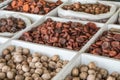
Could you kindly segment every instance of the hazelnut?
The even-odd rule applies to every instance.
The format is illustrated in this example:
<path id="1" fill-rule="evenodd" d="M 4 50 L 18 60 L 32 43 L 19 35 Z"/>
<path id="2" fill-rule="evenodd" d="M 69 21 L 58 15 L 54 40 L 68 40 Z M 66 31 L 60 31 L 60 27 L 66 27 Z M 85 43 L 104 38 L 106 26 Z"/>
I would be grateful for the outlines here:
<path id="1" fill-rule="evenodd" d="M 16 67 L 17 70 L 21 70 L 22 69 L 22 65 L 21 64 L 17 64 Z"/>
<path id="2" fill-rule="evenodd" d="M 109 80 L 116 80 L 115 77 L 110 76 L 106 79 Z"/>
<path id="3" fill-rule="evenodd" d="M 46 73 L 42 75 L 42 78 L 45 80 L 50 80 L 51 78 L 50 74 L 48 73 Z"/>
<path id="4" fill-rule="evenodd" d="M 7 78 L 9 79 L 13 79 L 14 77 L 14 72 L 10 71 L 8 71 L 7 74 Z"/>
<path id="5" fill-rule="evenodd" d="M 59 59 L 60 61 L 60 59 L 59 55 L 53 55 L 55 56 L 51 57 L 52 61 L 53 61 L 57 62 Z"/>
<path id="6" fill-rule="evenodd" d="M 73 79 L 71 80 L 80 80 L 80 78 L 78 77 L 73 77 Z"/>
<path id="7" fill-rule="evenodd" d="M 23 48 L 23 53 L 24 55 L 28 55 L 30 53 L 29 49 L 25 48 Z"/>
<path id="8" fill-rule="evenodd" d="M 21 53 L 22 53 L 23 49 L 23 48 L 19 46 L 20 47 L 16 47 L 16 52 Z"/>
<path id="9" fill-rule="evenodd" d="M 15 80 L 24 80 L 24 76 L 20 75 L 16 75 L 15 78 Z"/>
<path id="10" fill-rule="evenodd" d="M 41 56 L 40 53 L 38 53 L 36 52 L 32 54 L 32 57 L 40 57 Z"/>
<path id="11" fill-rule="evenodd" d="M 95 80 L 95 75 L 88 75 L 87 80 Z"/>
<path id="12" fill-rule="evenodd" d="M 61 68 L 57 68 L 56 71 L 57 73 L 60 72 Z"/>
<path id="13" fill-rule="evenodd" d="M 119 73 L 118 72 L 114 72 L 110 75 L 117 78 L 119 75 Z"/>
<path id="14" fill-rule="evenodd" d="M 80 66 L 80 72 L 88 72 L 88 66 L 84 65 Z"/>
<path id="15" fill-rule="evenodd" d="M 24 74 L 25 77 L 30 77 L 31 75 L 31 73 L 27 72 L 25 73 Z"/>
<path id="16" fill-rule="evenodd" d="M 34 62 L 30 62 L 29 65 L 31 68 L 36 68 L 35 65 L 35 63 Z"/>
<path id="17" fill-rule="evenodd" d="M 23 56 L 21 55 L 14 55 L 14 62 L 18 62 L 19 63 L 23 61 Z"/>
<path id="18" fill-rule="evenodd" d="M 108 71 L 105 69 L 101 69 L 100 72 L 104 79 L 105 78 L 106 78 L 108 74 Z"/>
<path id="19" fill-rule="evenodd" d="M 32 62 L 36 62 L 39 61 L 39 57 L 33 57 Z"/>
<path id="20" fill-rule="evenodd" d="M 35 65 L 36 68 L 42 68 L 43 67 L 42 63 L 38 62 L 36 62 Z"/>
<path id="21" fill-rule="evenodd" d="M 81 72 L 79 76 L 81 77 L 79 78 L 84 80 L 87 79 L 87 75 L 88 76 L 87 72 Z M 93 80 L 94 80 L 94 79 L 93 78 Z"/>
<path id="22" fill-rule="evenodd" d="M 45 62 L 49 59 L 48 58 L 47 56 L 41 56 L 41 62 Z"/>
<path id="23" fill-rule="evenodd" d="M 15 46 L 11 45 L 6 48 L 11 52 L 13 52 L 15 50 Z"/>
<path id="24" fill-rule="evenodd" d="M 96 75 L 96 74 L 95 70 L 90 69 L 89 71 L 88 69 L 88 74 L 91 75 Z"/>
<path id="25" fill-rule="evenodd" d="M 76 77 L 79 76 L 79 69 L 76 67 L 72 69 L 72 76 Z"/>
<path id="26" fill-rule="evenodd" d="M 25 77 L 25 80 L 33 80 L 33 78 L 31 77 Z"/>
<path id="27" fill-rule="evenodd" d="M 6 72 L 10 71 L 10 67 L 8 66 L 3 66 L 2 68 L 2 72 Z"/>
<path id="28" fill-rule="evenodd" d="M 70 75 L 66 77 L 65 80 L 72 80 L 72 75 L 71 77 Z"/>
<path id="29" fill-rule="evenodd" d="M 10 53 L 8 49 L 4 49 L 2 53 L 2 55 L 6 55 Z"/>
<path id="30" fill-rule="evenodd" d="M 0 63 L 0 69 L 2 69 L 5 65 L 5 63 Z"/>
<path id="31" fill-rule="evenodd" d="M 96 69 L 96 66 L 94 62 L 92 62 L 88 64 L 88 67 L 91 69 Z"/>
<path id="32" fill-rule="evenodd" d="M 42 69 L 36 69 L 35 72 L 36 73 L 40 75 L 42 75 L 43 71 Z"/>
<path id="33" fill-rule="evenodd" d="M 40 77 L 39 76 L 39 74 L 35 73 L 33 75 L 32 73 L 32 78 Z"/>
<path id="34" fill-rule="evenodd" d="M 24 65 L 23 64 L 22 69 L 24 72 L 28 72 L 30 69 L 28 65 Z"/>
<path id="35" fill-rule="evenodd" d="M 56 67 L 56 63 L 52 61 L 50 63 L 49 61 L 49 66 L 51 69 L 55 69 Z"/>
<path id="36" fill-rule="evenodd" d="M 6 75 L 4 74 L 6 73 L 0 72 L 0 79 L 4 79 Z"/>

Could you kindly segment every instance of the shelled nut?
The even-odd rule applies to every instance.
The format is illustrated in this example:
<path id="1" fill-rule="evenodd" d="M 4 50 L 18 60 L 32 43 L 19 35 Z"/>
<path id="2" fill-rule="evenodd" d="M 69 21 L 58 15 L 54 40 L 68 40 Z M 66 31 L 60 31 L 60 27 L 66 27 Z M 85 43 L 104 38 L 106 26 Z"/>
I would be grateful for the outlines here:
<path id="1" fill-rule="evenodd" d="M 59 56 L 60 55 L 53 55 L 52 57 L 48 57 L 48 56 L 37 53 L 29 54 L 31 53 L 29 49 L 21 47 L 16 47 L 12 45 L 10 46 L 9 46 L 3 51 L 1 56 L 0 57 L 0 80 L 28 80 L 51 80 L 62 68 L 63 67 L 59 67 L 62 66 L 63 66 L 67 64 L 69 62 L 65 60 L 61 60 Z M 61 66 L 57 66 L 56 66 L 59 61 L 62 63 L 60 65 Z M 6 56 L 10 55 L 8 56 L 10 56 L 9 60 L 8 57 L 6 60 Z"/>
<path id="2" fill-rule="evenodd" d="M 119 80 L 119 76 L 120 74 L 116 72 L 114 72 L 110 74 L 108 72 L 106 69 L 98 67 L 94 62 L 90 62 L 88 65 L 84 65 L 84 64 L 77 67 L 74 67 L 71 72 L 72 73 L 68 74 L 64 80 Z M 85 68 L 88 67 L 88 70 L 85 71 L 80 69 L 84 69 L 85 66 Z M 90 65 L 93 65 L 95 67 L 93 68 L 89 68 Z M 96 69 L 99 68 L 99 70 Z"/>
<path id="3" fill-rule="evenodd" d="M 83 12 L 96 15 L 98 14 L 102 14 L 106 13 L 110 11 L 110 6 L 105 5 L 100 3 L 90 4 L 86 3 L 88 4 L 81 4 L 80 2 L 76 2 L 78 3 L 74 3 L 69 5 L 64 5 L 62 8 L 66 10 L 72 10 L 78 12 Z"/>
<path id="4" fill-rule="evenodd" d="M 61 4 L 63 3 L 61 2 L 63 1 L 59 0 L 56 2 L 48 2 L 44 0 L 12 0 L 12 1 L 7 7 L 6 9 L 5 7 L 5 10 L 16 11 L 24 12 L 29 13 L 37 14 L 44 15 L 46 14 Z"/>
<path id="5" fill-rule="evenodd" d="M 19 39 L 22 40 L 31 42 L 41 44 L 50 45 L 48 46 L 53 46 L 57 47 L 64 48 L 72 50 L 76 50 L 77 51 L 81 49 L 89 40 L 99 29 L 99 27 L 97 27 L 95 23 L 90 22 L 84 25 L 80 23 L 76 22 L 70 22 L 72 21 L 66 22 L 60 22 L 54 21 L 50 18 L 48 18 L 44 23 L 37 27 L 32 29 L 32 30 L 29 31 L 24 33 L 23 34 Z M 56 57 L 57 59 L 57 56 Z"/>

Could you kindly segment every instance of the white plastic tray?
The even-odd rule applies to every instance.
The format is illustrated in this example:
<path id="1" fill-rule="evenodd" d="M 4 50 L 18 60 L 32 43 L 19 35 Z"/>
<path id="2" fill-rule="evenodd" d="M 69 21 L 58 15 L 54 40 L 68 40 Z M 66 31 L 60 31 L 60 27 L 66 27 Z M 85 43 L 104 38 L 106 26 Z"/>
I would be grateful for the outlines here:
<path id="1" fill-rule="evenodd" d="M 0 46 L 9 40 L 9 38 L 0 37 Z"/>
<path id="2" fill-rule="evenodd" d="M 6 5 L 12 1 L 13 0 L 5 0 L 5 1 L 0 3 L 0 8 Z"/>
<path id="3" fill-rule="evenodd" d="M 63 3 L 55 8 L 48 13 L 44 15 L 40 15 L 41 16 L 49 15 L 49 13 L 51 14 L 52 12 L 53 14 L 55 10 L 60 6 L 69 1 L 70 0 L 61 0 Z M 17 14 L 18 13 L 30 14 L 34 15 L 38 15 L 39 16 L 39 14 L 34 14 L 30 13 L 20 12 L 17 11 Z M 59 0 L 57 0 L 45 0 L 49 2 L 55 2 Z M 2 9 L 3 11 L 7 11 L 9 10 L 3 10 L 4 9 L 9 5 L 7 5 L 1 8 Z M 16 12 L 16 11 L 11 11 L 13 10 L 10 11 L 8 12 Z"/>
<path id="4" fill-rule="evenodd" d="M 108 70 L 110 74 L 111 73 L 115 71 L 120 73 L 120 61 L 117 61 L 110 59 L 98 56 L 90 55 L 92 54 L 88 54 L 82 53 L 84 54 L 81 54 L 77 57 L 79 58 L 75 58 L 77 59 L 73 61 L 71 65 L 64 66 L 67 68 L 61 69 L 63 70 L 59 73 L 57 74 L 59 75 L 55 76 L 53 80 L 64 80 L 66 76 L 70 74 L 72 69 L 75 67 L 80 65 L 81 64 L 86 64 L 86 65 L 90 63 L 91 62 L 95 62 L 98 67 L 104 68 Z"/>
<path id="5" fill-rule="evenodd" d="M 59 49 L 48 47 L 50 46 L 39 45 L 25 42 L 21 41 L 11 40 L 13 41 L 10 41 L 4 44 L 0 47 L 0 54 L 3 52 L 1 51 L 7 47 L 7 46 L 12 45 L 19 46 L 30 49 L 31 53 L 38 52 L 41 54 L 46 55 L 50 57 L 54 55 L 59 55 L 62 60 L 69 60 L 69 61 L 78 53 L 74 51 L 72 51 Z"/>
<path id="6" fill-rule="evenodd" d="M 19 14 L 23 15 L 28 18 L 32 21 L 32 23 L 39 20 L 39 19 L 44 16 L 40 15 L 37 15 L 25 13 L 15 12 L 10 11 L 0 10 L 0 15 L 11 14 Z"/>
<path id="7" fill-rule="evenodd" d="M 20 32 L 13 37 L 11 38 L 13 39 L 17 39 L 21 36 L 22 36 L 23 33 L 28 31 L 32 29 L 34 27 L 36 27 L 41 24 L 48 18 L 50 18 L 55 21 L 66 22 L 70 21 L 75 22 L 79 22 L 85 24 L 89 22 L 90 21 L 82 21 L 74 20 L 64 19 L 53 17 L 45 17 L 47 18 L 42 18 L 34 24 L 29 27 L 26 29 Z M 99 27 L 103 27 L 104 25 L 105 24 L 93 22 Z M 39 21 L 40 21 L 40 22 L 39 23 Z M 26 42 L 26 41 L 25 40 L 25 42 Z M 30 43 L 31 43 L 31 42 L 30 41 Z M 63 49 L 63 48 L 62 47 L 62 49 Z"/>

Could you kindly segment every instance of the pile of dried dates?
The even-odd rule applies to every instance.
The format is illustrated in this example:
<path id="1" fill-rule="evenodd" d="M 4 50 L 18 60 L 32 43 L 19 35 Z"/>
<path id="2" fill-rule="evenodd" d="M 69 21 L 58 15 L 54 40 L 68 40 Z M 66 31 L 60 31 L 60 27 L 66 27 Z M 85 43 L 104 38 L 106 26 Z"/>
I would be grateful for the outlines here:
<path id="1" fill-rule="evenodd" d="M 45 15 L 46 14 L 61 4 L 62 4 L 62 1 L 58 0 L 57 2 L 47 2 L 44 0 L 14 0 L 11 2 L 12 3 L 8 5 L 6 9 L 5 7 L 6 10 L 10 10 L 24 12 L 36 14 Z"/>
<path id="2" fill-rule="evenodd" d="M 92 4 L 82 4 L 79 2 L 77 3 L 76 3 L 69 5 L 64 5 L 62 8 L 66 10 L 71 10 L 79 12 L 83 12 L 96 15 L 99 14 L 101 14 L 106 13 L 110 11 L 110 6 L 105 5 L 100 3 Z"/>
<path id="3" fill-rule="evenodd" d="M 14 33 L 23 29 L 27 27 L 26 26 L 25 22 L 21 19 L 19 18 L 10 17 L 8 18 L 1 18 L 0 21 L 0 32 L 7 32 Z"/>
<path id="4" fill-rule="evenodd" d="M 95 43 L 91 45 L 88 51 L 90 53 L 97 55 L 105 56 L 113 58 L 120 59 L 120 33 L 113 32 L 109 31 L 107 32 L 106 30 L 102 35 Z"/>
<path id="5" fill-rule="evenodd" d="M 96 24 L 90 22 L 84 25 L 80 23 L 76 22 L 70 22 L 72 21 L 66 22 L 60 22 L 54 21 L 50 18 L 48 18 L 44 23 L 37 27 L 32 29 L 32 30 L 29 31 L 24 33 L 19 39 L 22 40 L 36 43 L 43 44 L 47 45 L 52 46 L 63 48 L 64 48 L 72 50 L 77 50 L 77 51 L 81 49 L 88 41 L 99 29 L 96 25 Z"/>

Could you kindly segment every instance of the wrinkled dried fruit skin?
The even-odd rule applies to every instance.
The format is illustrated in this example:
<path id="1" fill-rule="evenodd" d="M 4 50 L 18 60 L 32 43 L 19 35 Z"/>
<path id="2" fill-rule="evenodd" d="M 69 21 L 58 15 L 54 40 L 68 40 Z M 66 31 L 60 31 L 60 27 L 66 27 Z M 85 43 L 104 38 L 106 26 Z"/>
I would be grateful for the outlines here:
<path id="1" fill-rule="evenodd" d="M 106 13 L 110 11 L 110 6 L 107 6 L 103 4 L 98 3 L 94 4 L 81 4 L 80 2 L 76 2 L 78 3 L 74 3 L 69 5 L 64 5 L 62 8 L 66 10 L 72 10 L 78 12 L 83 12 L 96 15 L 99 14 L 101 14 Z"/>
<path id="2" fill-rule="evenodd" d="M 91 22 L 84 25 L 80 23 L 74 22 L 57 22 L 50 19 L 46 19 L 48 20 L 44 22 L 44 23 L 37 27 L 23 34 L 19 39 L 22 40 L 36 43 L 43 44 L 47 45 L 52 46 L 63 48 L 64 48 L 72 50 L 77 50 L 77 51 L 81 49 L 92 36 L 97 32 L 99 28 L 93 23 L 91 23 Z"/>
<path id="3" fill-rule="evenodd" d="M 114 58 L 119 59 L 120 59 L 120 34 L 119 33 L 115 33 L 108 31 L 110 32 L 105 31 L 102 35 L 100 38 L 99 36 L 99 38 L 96 42 L 91 45 L 88 51 L 90 53 L 100 55 Z M 100 44 L 97 43 L 101 42 L 100 43 Z M 99 48 L 99 52 L 98 50 Z"/>
<path id="4" fill-rule="evenodd" d="M 0 32 L 7 32 L 14 33 L 21 30 L 25 28 L 26 26 L 25 22 L 21 19 L 19 18 L 10 17 L 8 18 L 1 18 L 0 21 Z"/>
<path id="5" fill-rule="evenodd" d="M 14 0 L 7 6 L 8 7 L 4 9 L 7 10 L 8 10 L 12 11 L 10 10 L 14 11 L 18 11 L 23 12 L 36 14 L 45 15 L 46 14 L 61 4 L 63 3 L 61 2 L 63 1 L 59 0 L 56 2 L 48 2 L 44 0 Z"/>

